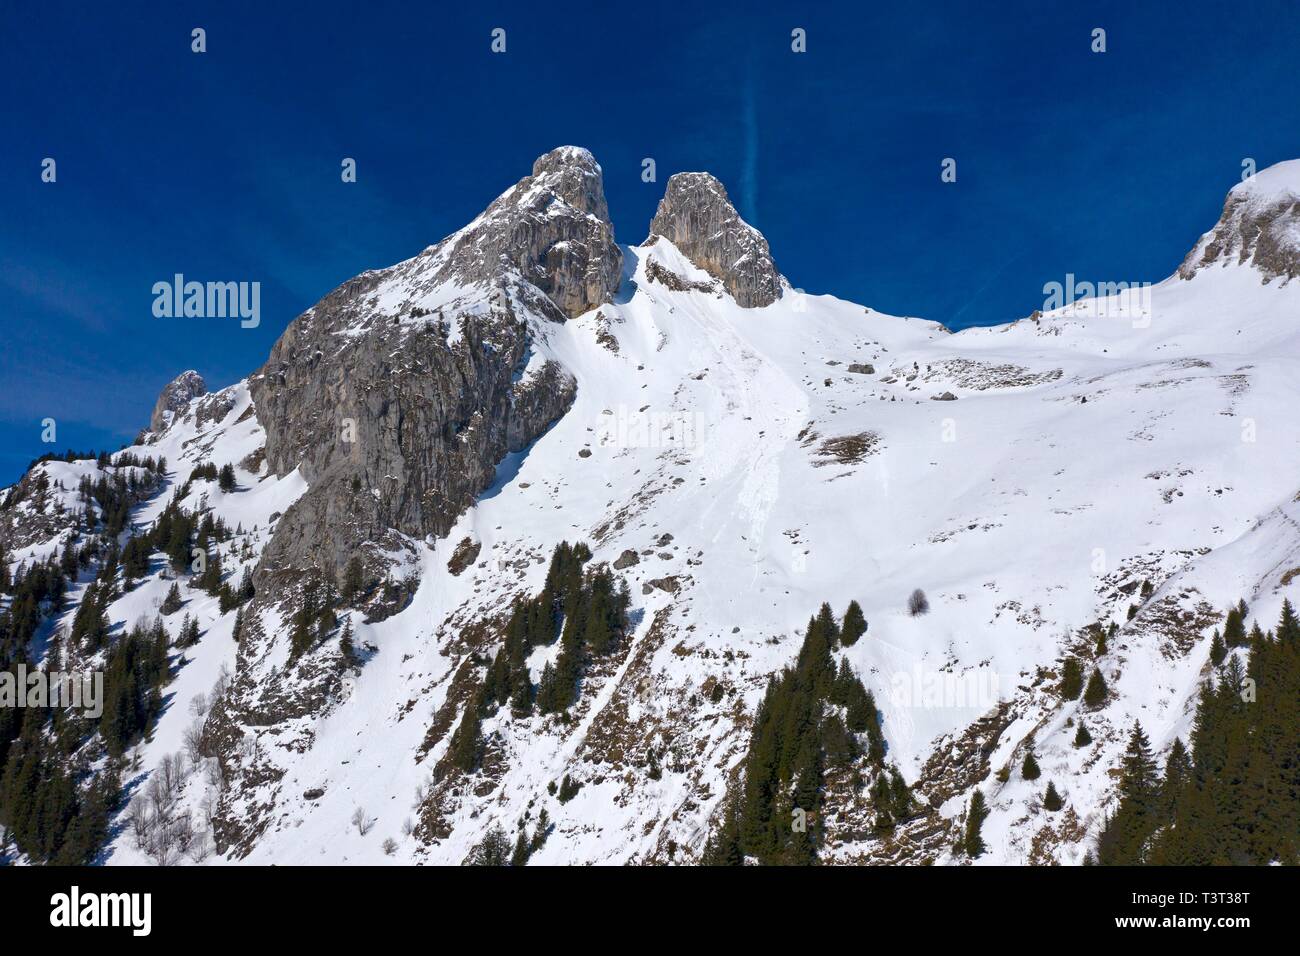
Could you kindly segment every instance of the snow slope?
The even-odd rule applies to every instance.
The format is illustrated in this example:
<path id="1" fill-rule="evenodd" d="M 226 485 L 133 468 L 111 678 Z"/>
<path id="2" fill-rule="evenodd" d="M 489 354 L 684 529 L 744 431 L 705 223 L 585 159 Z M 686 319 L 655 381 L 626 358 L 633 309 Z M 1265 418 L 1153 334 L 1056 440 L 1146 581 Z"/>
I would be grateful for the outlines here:
<path id="1" fill-rule="evenodd" d="M 1003 327 L 949 335 L 932 323 L 881 315 L 829 296 L 784 300 L 762 310 L 741 310 L 723 295 L 670 291 L 645 277 L 647 260 L 694 275 L 669 243 L 625 250 L 636 291 L 572 323 L 546 327 L 543 349 L 574 371 L 580 385 L 576 405 L 452 531 L 447 543 L 468 536 L 482 544 L 481 562 L 459 579 L 447 573 L 445 545 L 428 555 L 413 608 L 362 633 L 380 651 L 363 672 L 351 698 L 327 717 L 309 754 L 291 765 L 283 830 L 260 841 L 252 861 L 378 861 L 380 838 L 341 825 L 360 807 L 375 821 L 374 833 L 398 838 L 428 767 L 412 760 L 458 660 L 446 657 L 436 624 L 463 607 L 501 607 L 516 589 L 539 590 L 545 567 L 536 562 L 517 580 L 505 580 L 500 563 L 544 553 L 559 539 L 592 541 L 596 560 L 613 560 L 626 549 L 653 551 L 627 573 L 643 618 L 629 661 L 648 650 L 636 673 L 657 689 L 625 705 L 632 721 L 664 719 L 663 739 L 704 759 L 692 772 L 591 783 L 568 805 L 547 804 L 558 828 L 538 860 L 616 862 L 652 857 L 667 833 L 682 847 L 699 848 L 706 815 L 700 792 L 719 797 L 745 737 L 723 709 L 697 705 L 708 677 L 725 679 L 751 712 L 768 675 L 792 659 L 802 624 L 823 599 L 839 610 L 857 598 L 872 625 L 868 637 L 846 653 L 882 704 L 891 756 L 913 780 L 941 737 L 956 734 L 999 699 L 1020 699 L 1005 757 L 1036 727 L 1040 762 L 1089 825 L 1095 825 L 1120 734 L 1139 717 L 1160 746 L 1187 732 L 1188 707 L 1205 659 L 1204 645 L 1170 659 L 1170 645 L 1133 622 L 1102 663 L 1117 700 L 1089 723 L 1102 753 L 1077 754 L 1049 693 L 1021 691 L 1041 668 L 1053 668 L 1072 632 L 1094 621 L 1127 623 L 1121 584 L 1150 579 L 1162 596 L 1219 609 L 1245 595 L 1266 625 L 1277 615 L 1279 573 L 1297 564 L 1294 505 L 1298 434 L 1287 413 L 1294 397 L 1296 288 L 1264 288 L 1247 269 L 1230 269 L 1163 284 L 1152 293 L 1150 328 L 1063 311 Z M 510 769 L 487 801 L 464 801 L 451 816 L 452 836 L 434 847 L 403 844 L 395 858 L 457 863 L 494 819 L 510 828 L 575 761 L 592 721 L 599 721 L 624 673 L 608 678 L 576 730 L 495 719 L 510 748 Z M 1011 785 L 993 791 L 989 862 L 1023 862 L 1034 821 L 1022 821 L 1028 790 Z M 830 438 L 874 434 L 864 460 L 846 463 L 823 451 Z M 934 609 L 921 619 L 905 614 L 905 596 L 919 585 Z M 686 582 L 676 596 L 636 586 L 669 575 Z M 648 633 L 660 611 L 686 647 Z M 946 695 L 925 689 L 945 670 L 961 681 Z M 851 362 L 874 364 L 875 376 L 844 371 Z M 293 801 L 311 787 L 327 790 L 319 801 Z M 618 341 L 613 353 L 597 337 L 603 327 Z M 1083 846 L 1064 848 L 1062 860 L 1078 860 Z"/>

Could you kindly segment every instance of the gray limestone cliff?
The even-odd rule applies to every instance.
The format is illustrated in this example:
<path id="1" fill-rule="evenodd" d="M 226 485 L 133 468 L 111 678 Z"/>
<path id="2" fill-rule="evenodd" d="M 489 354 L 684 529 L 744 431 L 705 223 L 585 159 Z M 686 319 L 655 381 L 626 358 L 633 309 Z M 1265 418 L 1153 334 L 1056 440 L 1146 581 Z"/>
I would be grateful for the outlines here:
<path id="1" fill-rule="evenodd" d="M 749 308 L 769 305 L 782 296 L 783 280 L 772 259 L 766 238 L 743 220 L 731 203 L 723 186 L 715 177 L 706 173 L 678 173 L 671 177 L 650 227 L 650 234 L 668 239 L 696 265 L 720 281 L 740 306 Z"/>
<path id="2" fill-rule="evenodd" d="M 553 150 L 536 159 L 531 173 L 497 199 L 468 226 L 447 239 L 434 250 L 438 264 L 429 277 L 433 282 L 492 283 L 512 271 L 542 292 L 566 317 L 573 318 L 611 300 L 621 276 L 622 254 L 615 241 L 603 188 L 602 171 L 589 150 L 569 146 Z"/>
<path id="3" fill-rule="evenodd" d="M 507 191 L 468 226 L 414 258 L 389 269 L 364 273 L 339 287 L 290 325 L 249 384 L 259 419 L 266 431 L 266 462 L 280 476 L 298 468 L 311 489 L 283 515 L 259 567 L 259 574 L 314 569 L 334 580 L 362 543 L 392 546 L 394 531 L 416 538 L 445 535 L 459 516 L 491 482 L 501 457 L 526 447 L 569 409 L 576 390 L 572 377 L 554 361 L 529 363 L 534 333 L 529 322 L 565 321 L 610 300 L 618 285 L 623 256 L 614 242 L 599 167 L 588 151 L 564 146 L 537 159 L 532 174 Z"/>

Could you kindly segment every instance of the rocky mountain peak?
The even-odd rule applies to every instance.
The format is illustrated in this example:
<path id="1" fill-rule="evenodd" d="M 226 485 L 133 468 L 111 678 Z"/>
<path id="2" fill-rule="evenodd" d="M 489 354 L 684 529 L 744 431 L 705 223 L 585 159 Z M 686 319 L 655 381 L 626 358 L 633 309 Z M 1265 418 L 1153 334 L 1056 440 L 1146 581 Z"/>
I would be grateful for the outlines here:
<path id="1" fill-rule="evenodd" d="M 1203 235 L 1178 269 L 1180 278 L 1190 279 L 1203 267 L 1216 263 L 1226 264 L 1233 261 L 1254 266 L 1263 276 L 1266 282 L 1279 277 L 1286 281 L 1300 276 L 1300 160 L 1291 160 L 1266 168 L 1235 186 L 1227 196 L 1220 219 L 1213 229 Z"/>
<path id="2" fill-rule="evenodd" d="M 535 159 L 532 169 L 532 185 L 543 185 L 570 205 L 607 223 L 609 215 L 603 188 L 603 173 L 593 154 L 585 148 L 562 145 Z"/>
<path id="3" fill-rule="evenodd" d="M 150 431 L 157 432 L 163 430 L 169 423 L 173 415 L 185 407 L 195 398 L 207 394 L 207 387 L 203 378 L 195 370 L 187 370 L 179 375 L 162 390 L 155 404 L 150 421 Z"/>
<path id="4" fill-rule="evenodd" d="M 390 554 L 403 546 L 394 533 L 415 539 L 446 534 L 455 520 L 491 482 L 501 457 L 529 445 L 568 409 L 577 390 L 572 376 L 551 360 L 540 360 L 527 368 L 537 326 L 576 317 L 611 300 L 621 277 L 622 259 L 609 221 L 600 167 L 587 150 L 565 146 L 538 157 L 531 173 L 498 197 L 469 225 L 409 261 L 351 279 L 293 322 L 276 343 L 266 364 L 248 385 L 266 434 L 265 461 L 277 476 L 298 469 L 311 488 L 284 515 L 260 565 L 262 572 L 315 566 L 328 575 L 337 572 L 363 544 L 383 543 Z M 351 422 L 345 439 L 339 422 Z"/>
<path id="5" fill-rule="evenodd" d="M 722 183 L 707 172 L 675 173 L 670 179 L 650 227 L 650 234 L 668 239 L 695 264 L 719 280 L 740 306 L 748 308 L 767 306 L 781 297 L 783 281 L 772 259 L 767 241 L 760 232 L 744 221 L 732 204 Z"/>
<path id="6" fill-rule="evenodd" d="M 506 274 L 514 272 L 540 290 L 558 311 L 555 319 L 573 318 L 611 300 L 620 282 L 623 255 L 616 244 L 604 193 L 602 169 L 588 150 L 565 145 L 538 157 L 531 173 L 501 195 L 476 220 L 429 251 L 436 264 L 433 281 L 454 281 L 464 285 L 499 285 Z"/>

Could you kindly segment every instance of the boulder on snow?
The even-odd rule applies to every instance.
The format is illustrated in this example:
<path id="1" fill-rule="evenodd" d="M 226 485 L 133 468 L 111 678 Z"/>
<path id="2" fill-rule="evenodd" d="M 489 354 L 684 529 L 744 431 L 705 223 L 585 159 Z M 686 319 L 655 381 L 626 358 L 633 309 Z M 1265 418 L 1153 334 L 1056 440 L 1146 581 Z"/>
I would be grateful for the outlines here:
<path id="1" fill-rule="evenodd" d="M 482 544 L 466 535 L 458 544 L 450 558 L 447 565 L 449 573 L 454 576 L 458 576 L 478 559 Z"/>

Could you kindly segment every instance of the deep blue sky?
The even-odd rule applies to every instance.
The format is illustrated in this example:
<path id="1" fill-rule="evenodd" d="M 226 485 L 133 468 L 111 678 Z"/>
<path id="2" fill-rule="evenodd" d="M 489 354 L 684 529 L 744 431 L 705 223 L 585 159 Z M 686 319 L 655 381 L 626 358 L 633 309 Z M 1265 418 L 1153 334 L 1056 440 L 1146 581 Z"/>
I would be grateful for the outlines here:
<path id="1" fill-rule="evenodd" d="M 0 16 L 0 174 L 0 482 L 12 481 L 41 452 L 40 419 L 59 421 L 58 448 L 117 447 L 144 425 L 159 388 L 182 369 L 196 367 L 216 389 L 259 367 L 285 324 L 344 279 L 407 257 L 467 222 L 551 146 L 587 145 L 601 162 L 618 239 L 639 243 L 670 173 L 705 168 L 722 178 L 744 216 L 766 233 L 779 267 L 796 286 L 959 327 L 1017 319 L 1041 305 L 1043 283 L 1074 273 L 1082 278 L 1137 281 L 1164 278 L 1214 219 L 1246 156 L 1263 165 L 1300 156 L 1299 39 L 1295 3 L 770 3 L 470 3 L 459 13 L 436 3 L 320 3 L 281 13 L 273 3 L 6 4 Z M 262 327 L 244 331 L 234 320 L 153 318 L 151 286 L 178 271 L 193 279 L 261 281 Z M 356 157 L 360 181 L 342 184 L 339 161 Z M 1092 27 L 1108 30 L 1108 53 L 1089 52 Z M 940 160 L 958 159 L 958 183 L 940 183 Z M 190 30 L 207 28 L 208 53 L 190 53 Z M 507 29 L 507 54 L 489 52 L 490 30 Z M 57 159 L 58 183 L 40 183 L 40 161 Z M 790 30 L 807 29 L 808 53 L 791 53 Z M 657 159 L 659 183 L 641 182 L 641 159 Z"/>

